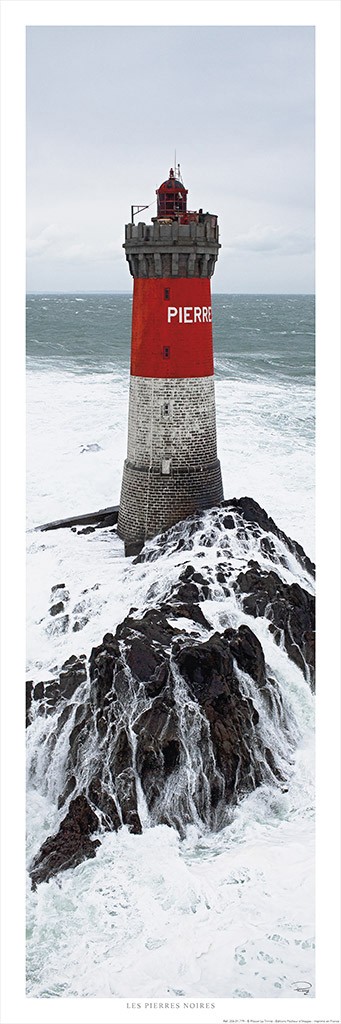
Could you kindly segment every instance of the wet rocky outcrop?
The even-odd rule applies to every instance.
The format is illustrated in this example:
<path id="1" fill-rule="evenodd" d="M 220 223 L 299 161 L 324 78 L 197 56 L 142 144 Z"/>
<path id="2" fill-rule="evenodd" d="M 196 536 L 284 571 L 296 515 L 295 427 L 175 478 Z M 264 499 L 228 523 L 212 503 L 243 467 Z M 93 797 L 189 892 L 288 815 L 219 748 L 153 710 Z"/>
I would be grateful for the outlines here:
<path id="1" fill-rule="evenodd" d="M 36 713 L 42 716 L 54 714 L 57 706 L 68 703 L 74 695 L 80 684 L 86 680 L 87 676 L 86 655 L 82 653 L 80 657 L 73 655 L 64 663 L 57 678 L 50 677 L 46 680 L 42 680 L 37 683 L 31 680 L 26 681 L 26 726 L 32 722 L 32 712 L 34 707 Z"/>
<path id="2" fill-rule="evenodd" d="M 147 591 L 145 609 L 132 608 L 113 633 L 107 633 L 91 653 L 87 666 L 85 656 L 69 658 L 56 678 L 45 683 L 28 683 L 28 722 L 54 714 L 54 730 L 47 735 L 52 761 L 58 737 L 63 734 L 65 755 L 64 781 L 58 800 L 59 813 L 64 813 L 57 833 L 46 840 L 30 868 L 33 885 L 95 854 L 101 832 L 126 826 L 132 833 L 141 833 L 146 816 L 151 824 L 167 823 L 182 834 L 191 821 L 209 829 L 226 825 L 238 800 L 264 782 L 285 788 L 297 735 L 285 694 L 266 661 L 254 620 L 264 618 L 270 633 L 312 687 L 314 664 L 314 628 L 313 567 L 302 548 L 284 535 L 257 504 L 248 498 L 231 501 L 205 516 L 197 514 L 147 545 L 135 562 L 152 561 L 168 553 L 191 551 L 191 560 L 182 559 L 161 592 L 157 578 Z M 218 632 L 212 625 L 210 606 L 212 599 L 231 609 Z M 308 583 L 289 582 L 293 559 Z M 216 547 L 216 558 L 205 559 L 205 548 Z"/>
<path id="3" fill-rule="evenodd" d="M 253 499 L 249 497 L 243 497 L 224 502 L 223 504 L 232 511 L 237 513 L 241 516 L 245 523 L 250 525 L 254 529 L 258 527 L 261 531 L 261 549 L 274 553 L 274 547 L 272 538 L 278 538 L 282 543 L 289 553 L 293 555 L 312 577 L 315 577 L 315 565 L 306 554 L 300 544 L 289 537 L 281 530 L 277 526 L 274 521 L 258 503 Z"/>
<path id="4" fill-rule="evenodd" d="M 306 554 L 300 544 L 286 535 L 260 505 L 252 498 L 246 496 L 238 499 L 234 498 L 222 502 L 218 509 L 210 510 L 210 523 L 208 527 L 206 515 L 199 511 L 188 519 L 155 538 L 153 545 L 146 545 L 135 559 L 135 564 L 156 559 L 171 546 L 177 551 L 191 551 L 200 537 L 204 547 L 214 546 L 219 538 L 225 550 L 229 549 L 229 532 L 234 532 L 239 539 L 259 538 L 260 550 L 275 562 L 281 561 L 287 565 L 291 554 L 311 577 L 315 578 L 315 565 Z M 275 544 L 276 538 L 283 547 L 282 555 Z"/>
<path id="5" fill-rule="evenodd" d="M 100 840 L 91 840 L 88 836 L 98 828 L 98 819 L 84 795 L 81 795 L 71 801 L 68 812 L 61 824 L 57 835 L 49 838 L 44 842 L 38 854 L 32 862 L 30 872 L 33 889 L 40 882 L 55 875 L 61 870 L 75 866 L 85 859 L 95 857 L 96 849 L 100 844 Z"/>
<path id="6" fill-rule="evenodd" d="M 314 689 L 315 681 L 315 598 L 297 583 L 289 584 L 284 583 L 275 571 L 263 572 L 258 563 L 252 562 L 246 572 L 238 574 L 235 586 L 242 596 L 243 609 L 248 615 L 265 617 L 271 621 L 269 627 L 277 643 L 284 643 L 288 655 L 303 672 Z"/>

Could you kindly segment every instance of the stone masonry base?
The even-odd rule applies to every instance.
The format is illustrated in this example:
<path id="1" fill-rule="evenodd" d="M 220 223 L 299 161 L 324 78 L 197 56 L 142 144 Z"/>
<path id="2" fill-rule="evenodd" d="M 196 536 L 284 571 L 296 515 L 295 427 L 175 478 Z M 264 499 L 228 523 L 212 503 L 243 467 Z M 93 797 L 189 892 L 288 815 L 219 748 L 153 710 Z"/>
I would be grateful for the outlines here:
<path id="1" fill-rule="evenodd" d="M 220 464 L 218 459 L 199 468 L 179 471 L 165 476 L 159 471 L 138 468 L 125 460 L 118 520 L 118 534 L 125 542 L 126 554 L 136 553 L 143 545 L 144 541 L 167 529 L 197 510 L 203 510 L 219 504 L 223 499 L 223 491 Z"/>

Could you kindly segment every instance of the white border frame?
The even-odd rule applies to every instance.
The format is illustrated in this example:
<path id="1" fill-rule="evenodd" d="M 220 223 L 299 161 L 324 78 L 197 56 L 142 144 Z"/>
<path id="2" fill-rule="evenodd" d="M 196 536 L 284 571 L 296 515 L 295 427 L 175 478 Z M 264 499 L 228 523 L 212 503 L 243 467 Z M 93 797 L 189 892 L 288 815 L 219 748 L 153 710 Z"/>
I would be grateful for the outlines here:
<path id="1" fill-rule="evenodd" d="M 25 224 L 25 30 L 28 25 L 253 25 L 312 25 L 316 26 L 317 82 L 316 122 L 317 134 L 317 380 L 318 384 L 317 519 L 318 608 L 317 789 L 317 992 L 315 1000 L 215 999 L 213 1012 L 185 1011 L 188 1024 L 228 1021 L 339 1021 L 339 866 L 339 830 L 340 664 L 339 651 L 330 648 L 340 628 L 340 593 L 334 578 L 340 565 L 340 361 L 339 350 L 340 328 L 340 6 L 337 0 L 215 0 L 173 0 L 170 8 L 154 0 L 148 3 L 107 0 L 1 0 L 2 91 L 1 96 L 2 164 L 2 474 L 2 566 L 3 584 L 2 699 L 3 761 L 2 784 L 3 841 L 2 860 L 2 939 L 4 1024 L 59 1024 L 60 1020 L 83 1024 L 124 1022 L 185 1024 L 182 1011 L 128 1010 L 127 1000 L 87 999 L 28 999 L 25 995 L 24 747 L 21 687 L 24 676 L 25 646 L 25 279 L 24 246 Z"/>

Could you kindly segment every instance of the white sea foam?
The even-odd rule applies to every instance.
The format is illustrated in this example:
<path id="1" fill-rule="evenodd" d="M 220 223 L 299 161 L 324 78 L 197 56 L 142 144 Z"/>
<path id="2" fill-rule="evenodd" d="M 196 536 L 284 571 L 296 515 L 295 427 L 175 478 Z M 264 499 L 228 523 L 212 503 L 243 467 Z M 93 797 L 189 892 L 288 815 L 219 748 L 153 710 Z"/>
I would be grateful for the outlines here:
<path id="1" fill-rule="evenodd" d="M 294 997 L 293 983 L 299 978 L 309 982 L 314 995 L 314 928 L 311 910 L 314 896 L 314 825 L 306 810 L 306 796 L 298 802 L 299 781 L 294 774 L 288 794 L 275 794 L 272 788 L 263 788 L 242 802 L 232 824 L 221 833 L 201 836 L 192 825 L 182 843 L 175 831 L 165 826 L 148 829 L 140 836 L 131 836 L 125 828 L 117 834 L 106 834 L 95 859 L 85 863 L 29 893 L 28 930 L 28 989 L 30 996 L 156 996 L 277 997 Z M 302 780 L 302 758 L 305 762 L 305 787 L 312 786 L 310 753 L 299 749 L 297 773 Z M 32 811 L 39 823 L 44 812 L 49 827 L 49 805 L 33 794 Z"/>
<path id="2" fill-rule="evenodd" d="M 281 688 L 294 729 L 293 764 L 286 792 L 266 784 L 240 803 L 229 826 L 214 834 L 191 825 L 183 840 L 168 826 L 147 827 L 141 836 L 130 835 L 125 827 L 117 834 L 105 834 L 95 858 L 31 890 L 28 882 L 28 995 L 43 997 L 117 996 L 296 997 L 295 982 L 305 980 L 314 996 L 314 769 L 313 698 L 300 670 L 290 663 L 284 648 L 275 644 L 264 618 L 248 618 L 233 595 L 227 598 L 217 583 L 201 607 L 213 630 L 247 622 L 261 641 L 266 659 Z M 133 605 L 138 611 L 167 595 L 182 563 L 205 564 L 215 573 L 221 540 L 218 533 L 210 548 L 197 541 L 192 551 L 176 551 L 170 543 L 167 554 L 153 561 L 132 565 L 115 533 L 108 530 L 82 535 L 64 529 L 49 533 L 33 532 L 38 523 L 118 503 L 126 439 L 128 374 L 90 374 L 53 369 L 28 373 L 28 675 L 36 681 L 52 678 L 69 655 L 86 653 L 120 622 Z M 270 381 L 216 380 L 218 440 L 226 498 L 248 494 L 257 500 L 284 530 L 313 556 L 313 462 L 310 388 Z M 54 749 L 55 778 L 49 775 L 46 736 L 53 724 L 40 719 L 31 726 L 28 750 L 32 771 L 28 792 L 28 862 L 64 814 L 56 808 L 64 754 L 61 746 Z M 296 579 L 309 589 L 311 585 L 295 559 L 274 565 L 258 544 L 257 557 L 267 569 L 274 568 L 286 583 Z M 63 582 L 68 593 L 64 611 L 69 617 L 65 632 L 56 632 L 56 619 L 50 614 L 52 586 Z M 236 572 L 244 569 L 249 552 L 231 531 L 231 563 Z"/>

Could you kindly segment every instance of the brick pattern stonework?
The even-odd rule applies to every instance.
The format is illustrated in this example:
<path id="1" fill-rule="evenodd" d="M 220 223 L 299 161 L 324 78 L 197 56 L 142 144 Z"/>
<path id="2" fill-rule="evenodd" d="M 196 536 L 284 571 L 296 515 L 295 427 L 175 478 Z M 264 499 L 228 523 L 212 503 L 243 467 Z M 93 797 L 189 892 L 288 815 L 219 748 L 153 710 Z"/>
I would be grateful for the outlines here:
<path id="1" fill-rule="evenodd" d="M 218 504 L 223 500 L 223 494 L 220 464 L 217 458 L 213 463 L 207 463 L 199 468 L 173 472 L 171 475 L 163 475 L 160 471 L 140 469 L 125 460 L 118 524 L 118 534 L 125 540 L 127 555 L 131 546 L 137 551 L 145 541 L 185 518 L 196 510 L 202 510 Z"/>
<path id="2" fill-rule="evenodd" d="M 167 528 L 188 515 L 195 509 L 207 508 L 223 500 L 223 493 L 220 466 L 217 456 L 214 385 L 214 377 L 171 380 L 131 377 L 130 390 L 127 458 L 124 467 L 118 524 L 118 533 L 128 543 L 146 539 Z"/>
<path id="3" fill-rule="evenodd" d="M 130 387 L 127 460 L 140 468 L 151 467 L 156 470 L 160 469 L 163 459 L 171 459 L 172 469 L 186 468 L 189 464 L 193 469 L 217 459 L 214 381 L 213 377 L 169 379 L 157 379 L 131 376 Z"/>

